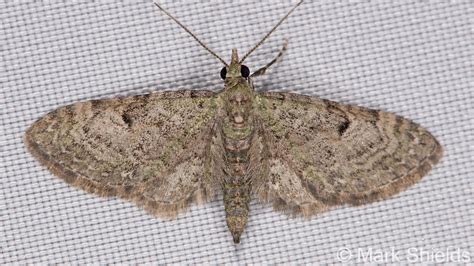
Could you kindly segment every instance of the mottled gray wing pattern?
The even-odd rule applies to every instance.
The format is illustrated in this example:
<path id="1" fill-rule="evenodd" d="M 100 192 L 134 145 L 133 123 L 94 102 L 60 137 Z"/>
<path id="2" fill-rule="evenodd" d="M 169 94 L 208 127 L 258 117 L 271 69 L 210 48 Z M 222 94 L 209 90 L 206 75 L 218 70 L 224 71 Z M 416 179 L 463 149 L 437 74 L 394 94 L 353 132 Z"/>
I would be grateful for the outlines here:
<path id="1" fill-rule="evenodd" d="M 362 204 L 390 196 L 406 188 L 422 178 L 442 156 L 442 148 L 433 136 L 426 130 L 415 123 L 394 114 L 350 105 L 346 105 L 318 98 L 288 93 L 269 93 L 260 93 L 257 99 L 258 110 L 263 128 L 269 158 L 266 162 L 266 173 L 261 173 L 263 186 L 256 186 L 255 194 L 261 199 L 273 202 L 275 207 L 291 214 L 300 214 L 307 216 L 323 211 L 332 205 L 345 204 Z"/>
<path id="2" fill-rule="evenodd" d="M 214 184 L 211 168 L 215 167 L 209 154 L 216 109 L 214 93 L 207 91 L 180 91 L 155 93 L 146 95 L 82 102 L 59 108 L 36 121 L 25 133 L 25 142 L 30 151 L 36 157 L 54 173 L 69 183 L 90 192 L 105 196 L 118 196 L 131 200 L 157 216 L 164 217 L 173 217 L 193 201 L 205 201 L 215 193 L 214 189 L 220 186 Z"/>

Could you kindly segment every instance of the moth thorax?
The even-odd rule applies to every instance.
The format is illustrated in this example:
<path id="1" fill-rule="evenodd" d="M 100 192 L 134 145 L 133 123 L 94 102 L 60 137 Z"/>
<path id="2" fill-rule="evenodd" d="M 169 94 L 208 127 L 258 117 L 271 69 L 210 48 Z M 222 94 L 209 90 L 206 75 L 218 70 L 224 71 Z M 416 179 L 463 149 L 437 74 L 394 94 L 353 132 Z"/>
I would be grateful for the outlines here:
<path id="1" fill-rule="evenodd" d="M 235 91 L 230 92 L 228 95 L 227 108 L 227 114 L 229 122 L 231 122 L 235 128 L 243 128 L 248 122 L 252 107 L 251 96 L 240 88 Z"/>

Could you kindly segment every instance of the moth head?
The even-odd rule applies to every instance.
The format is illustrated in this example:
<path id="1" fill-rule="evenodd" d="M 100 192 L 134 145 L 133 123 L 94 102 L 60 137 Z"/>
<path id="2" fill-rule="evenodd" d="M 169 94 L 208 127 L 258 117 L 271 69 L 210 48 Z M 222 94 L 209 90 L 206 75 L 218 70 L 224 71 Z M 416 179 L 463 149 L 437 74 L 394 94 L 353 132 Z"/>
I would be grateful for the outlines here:
<path id="1" fill-rule="evenodd" d="M 288 11 L 284 17 L 280 19 L 276 25 L 252 48 L 242 57 L 240 61 L 238 59 L 237 50 L 235 49 L 232 50 L 232 56 L 231 63 L 227 64 L 223 59 L 208 47 L 192 32 L 174 17 L 168 12 L 158 4 L 154 2 L 155 6 L 157 7 L 165 14 L 174 21 L 189 34 L 206 50 L 225 65 L 221 70 L 220 75 L 222 79 L 227 80 L 228 77 L 234 78 L 238 78 L 240 77 L 247 78 L 251 75 L 248 67 L 242 64 L 245 59 L 262 44 L 295 9 L 304 1 L 300 0 L 292 9 Z"/>
<path id="2" fill-rule="evenodd" d="M 247 78 L 250 76 L 250 71 L 248 67 L 239 62 L 239 58 L 238 56 L 237 49 L 233 48 L 232 51 L 231 61 L 229 65 L 228 66 L 224 66 L 221 70 L 220 75 L 222 79 L 232 78 L 236 78 L 240 77 Z"/>

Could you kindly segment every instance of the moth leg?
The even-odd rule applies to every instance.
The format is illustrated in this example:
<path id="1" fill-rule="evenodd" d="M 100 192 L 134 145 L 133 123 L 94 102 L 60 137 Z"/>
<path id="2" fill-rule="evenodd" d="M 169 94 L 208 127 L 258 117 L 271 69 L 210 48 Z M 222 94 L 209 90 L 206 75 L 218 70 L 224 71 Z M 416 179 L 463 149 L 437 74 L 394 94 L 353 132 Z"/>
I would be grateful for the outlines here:
<path id="1" fill-rule="evenodd" d="M 263 67 L 259 69 L 252 74 L 251 73 L 251 77 L 255 77 L 263 75 L 269 67 L 281 59 L 281 58 L 287 49 L 288 43 L 288 41 L 285 37 L 283 44 L 283 46 L 276 57 L 273 60 Z"/>

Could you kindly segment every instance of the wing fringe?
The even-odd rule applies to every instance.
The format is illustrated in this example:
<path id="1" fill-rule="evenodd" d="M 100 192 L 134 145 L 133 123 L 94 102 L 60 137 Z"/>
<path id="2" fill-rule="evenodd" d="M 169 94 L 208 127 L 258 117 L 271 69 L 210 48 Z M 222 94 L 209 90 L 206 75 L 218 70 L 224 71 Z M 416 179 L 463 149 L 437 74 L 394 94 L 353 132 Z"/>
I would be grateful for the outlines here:
<path id="1" fill-rule="evenodd" d="M 190 207 L 191 203 L 201 204 L 212 200 L 214 197 L 213 193 L 209 193 L 203 188 L 199 188 L 189 197 L 183 200 L 173 204 L 157 202 L 143 196 L 142 192 L 146 187 L 122 186 L 107 186 L 90 180 L 78 174 L 55 161 L 43 151 L 39 145 L 30 139 L 30 127 L 24 136 L 24 142 L 29 152 L 43 165 L 52 173 L 56 176 L 64 180 L 66 183 L 90 193 L 103 197 L 110 197 L 114 196 L 131 201 L 151 214 L 156 217 L 167 219 L 175 219 L 179 213 L 183 213 Z"/>

